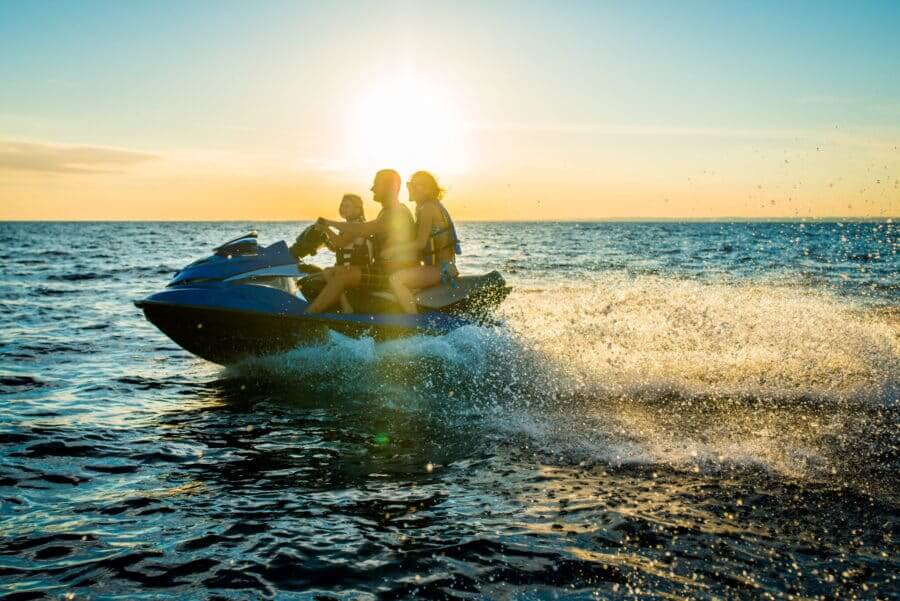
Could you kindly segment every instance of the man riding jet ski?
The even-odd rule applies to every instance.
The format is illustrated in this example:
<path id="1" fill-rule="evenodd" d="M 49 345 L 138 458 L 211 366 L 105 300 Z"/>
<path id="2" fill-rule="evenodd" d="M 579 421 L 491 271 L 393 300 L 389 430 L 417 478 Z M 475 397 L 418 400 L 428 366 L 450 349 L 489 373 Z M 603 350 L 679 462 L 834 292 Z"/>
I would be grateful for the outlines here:
<path id="1" fill-rule="evenodd" d="M 325 273 L 318 267 L 304 263 L 302 259 L 315 253 L 329 239 L 320 226 L 309 226 L 290 249 L 283 241 L 261 247 L 255 231 L 217 247 L 211 256 L 198 260 L 176 273 L 165 289 L 134 303 L 145 313 L 146 318 L 181 347 L 205 359 L 222 364 L 232 363 L 244 357 L 282 352 L 303 344 L 316 344 L 326 340 L 329 330 L 353 337 L 370 336 L 380 340 L 417 334 L 441 335 L 465 325 L 484 323 L 510 291 L 501 275 L 495 271 L 479 276 L 459 276 L 418 291 L 413 297 L 417 314 L 406 314 L 396 296 L 389 290 L 373 287 L 349 287 L 346 292 L 354 313 L 338 312 L 309 313 L 308 308 L 330 284 Z M 381 239 L 376 253 L 391 247 Z"/>
<path id="2" fill-rule="evenodd" d="M 414 239 L 415 223 L 409 210 L 399 202 L 400 176 L 395 170 L 381 170 L 376 174 L 371 190 L 375 201 L 383 206 L 375 220 L 362 223 L 339 222 L 320 219 L 317 223 L 324 227 L 333 227 L 341 233 L 332 241 L 336 246 L 360 236 L 371 239 L 374 249 L 374 260 L 372 264 L 343 266 L 325 271 L 326 285 L 308 307 L 307 313 L 319 313 L 327 310 L 338 301 L 345 290 L 361 289 L 370 291 L 387 290 L 390 286 L 390 277 L 398 271 L 418 265 L 418 253 L 409 243 Z"/>

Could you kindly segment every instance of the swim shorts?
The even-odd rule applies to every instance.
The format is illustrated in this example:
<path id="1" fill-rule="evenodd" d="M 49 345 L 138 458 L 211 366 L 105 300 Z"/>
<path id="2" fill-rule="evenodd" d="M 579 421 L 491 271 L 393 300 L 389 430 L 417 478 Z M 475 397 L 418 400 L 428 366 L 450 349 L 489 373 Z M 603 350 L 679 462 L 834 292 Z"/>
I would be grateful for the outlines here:
<path id="1" fill-rule="evenodd" d="M 359 287 L 372 290 L 381 290 L 389 288 L 388 274 L 378 267 L 368 266 L 362 266 Z"/>

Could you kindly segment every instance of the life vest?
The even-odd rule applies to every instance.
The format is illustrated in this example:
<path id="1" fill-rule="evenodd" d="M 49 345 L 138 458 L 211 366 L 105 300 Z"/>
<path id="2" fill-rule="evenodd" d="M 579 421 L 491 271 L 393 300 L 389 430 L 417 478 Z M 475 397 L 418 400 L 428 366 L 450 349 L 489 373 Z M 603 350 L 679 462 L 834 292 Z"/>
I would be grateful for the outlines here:
<path id="1" fill-rule="evenodd" d="M 357 266 L 366 266 L 373 263 L 375 255 L 372 242 L 369 238 L 359 237 L 354 239 L 351 243 L 341 248 L 335 249 L 336 259 L 336 265 Z M 363 222 L 363 220 L 355 220 L 355 222 Z"/>
<path id="2" fill-rule="evenodd" d="M 461 246 L 456 231 L 455 226 L 447 210 L 440 202 L 436 202 L 437 207 L 439 208 L 445 220 L 446 226 L 442 228 L 433 227 L 429 235 L 425 248 L 422 252 L 422 259 L 425 265 L 435 265 L 438 252 L 452 247 L 454 255 L 462 254 Z M 451 240 L 443 244 L 438 244 L 437 237 L 449 232 Z"/>

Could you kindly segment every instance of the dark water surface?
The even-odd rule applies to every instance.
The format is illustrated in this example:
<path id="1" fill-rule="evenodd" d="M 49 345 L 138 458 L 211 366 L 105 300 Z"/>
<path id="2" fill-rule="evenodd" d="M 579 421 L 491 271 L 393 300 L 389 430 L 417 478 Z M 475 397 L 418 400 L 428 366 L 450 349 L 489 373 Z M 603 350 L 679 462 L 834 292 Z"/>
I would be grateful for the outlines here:
<path id="1" fill-rule="evenodd" d="M 12 599 L 272 598 L 303 599 L 453 598 L 457 599 L 900 598 L 898 547 L 900 340 L 900 278 L 897 231 L 891 222 L 854 223 L 462 224 L 463 271 L 502 270 L 516 289 L 502 309 L 503 328 L 464 328 L 442 338 L 421 337 L 379 344 L 335 336 L 325 344 L 223 369 L 190 356 L 145 322 L 130 302 L 162 287 L 176 269 L 253 226 L 266 243 L 296 235 L 300 224 L 0 224 L 0 594 Z"/>

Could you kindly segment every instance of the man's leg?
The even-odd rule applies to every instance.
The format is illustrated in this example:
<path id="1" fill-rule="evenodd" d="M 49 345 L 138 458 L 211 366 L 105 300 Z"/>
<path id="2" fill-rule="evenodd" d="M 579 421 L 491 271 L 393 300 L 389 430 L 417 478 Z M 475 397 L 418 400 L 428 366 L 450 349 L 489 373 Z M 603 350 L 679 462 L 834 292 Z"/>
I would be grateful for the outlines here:
<path id="1" fill-rule="evenodd" d="M 339 300 L 341 295 L 346 288 L 353 288 L 359 286 L 360 276 L 360 271 L 359 267 L 353 266 L 335 267 L 331 277 L 321 292 L 311 304 L 306 308 L 306 313 L 321 313 L 330 307 Z"/>

